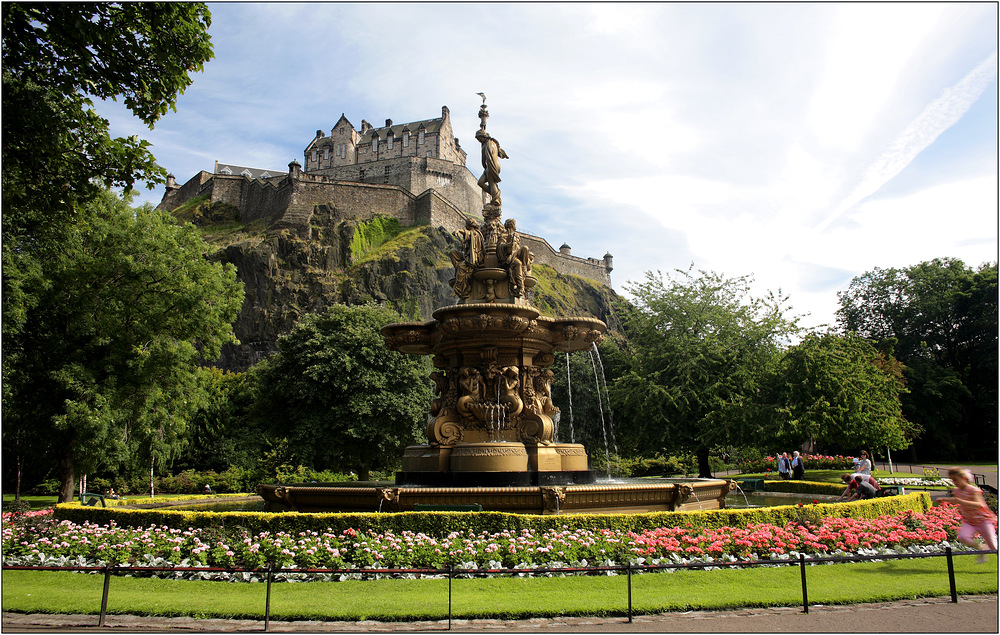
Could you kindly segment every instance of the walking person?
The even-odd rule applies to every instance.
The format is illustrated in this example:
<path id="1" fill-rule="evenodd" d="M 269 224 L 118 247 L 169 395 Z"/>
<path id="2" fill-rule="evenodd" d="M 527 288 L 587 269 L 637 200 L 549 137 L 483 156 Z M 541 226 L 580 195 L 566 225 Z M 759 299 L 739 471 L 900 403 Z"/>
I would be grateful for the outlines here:
<path id="1" fill-rule="evenodd" d="M 951 496 L 943 497 L 937 500 L 958 504 L 962 522 L 957 537 L 958 541 L 974 549 L 981 549 L 982 545 L 973 538 L 976 531 L 980 534 L 988 549 L 997 551 L 997 536 L 993 525 L 996 517 L 987 505 L 980 489 L 973 484 L 973 480 L 970 470 L 958 467 L 949 469 L 948 475 L 955 485 Z M 977 559 L 980 564 L 986 562 L 986 556 L 981 554 Z"/>
<path id="2" fill-rule="evenodd" d="M 804 475 L 804 463 L 803 458 L 798 451 L 794 451 L 792 461 L 791 459 L 792 475 L 792 479 L 801 480 Z"/>
<path id="3" fill-rule="evenodd" d="M 782 480 L 788 480 L 791 476 L 791 464 L 787 452 L 777 453 L 777 467 L 779 475 Z"/>

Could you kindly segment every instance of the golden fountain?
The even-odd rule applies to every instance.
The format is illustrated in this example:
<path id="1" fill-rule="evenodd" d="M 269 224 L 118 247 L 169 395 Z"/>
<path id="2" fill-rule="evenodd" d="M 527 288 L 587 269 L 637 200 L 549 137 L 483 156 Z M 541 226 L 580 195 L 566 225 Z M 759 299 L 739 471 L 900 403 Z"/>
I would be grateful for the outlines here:
<path id="1" fill-rule="evenodd" d="M 508 156 L 486 131 L 487 110 L 484 96 L 476 138 L 481 144 L 484 173 L 478 182 L 484 191 L 483 223 L 468 218 L 465 229 L 455 232 L 462 245 L 450 254 L 456 273 L 451 283 L 457 304 L 435 310 L 432 321 L 395 323 L 381 329 L 387 346 L 404 354 L 433 355 L 435 394 L 427 421 L 427 443 L 406 448 L 395 483 L 261 485 L 256 489 L 267 502 L 267 508 L 306 511 L 404 511 L 480 504 L 486 510 L 541 514 L 642 512 L 723 507 L 732 482 L 713 479 L 657 479 L 651 482 L 597 483 L 583 445 L 556 442 L 554 417 L 558 411 L 550 396 L 554 353 L 587 350 L 602 340 L 607 325 L 590 317 L 552 318 L 541 316 L 527 298 L 536 281 L 532 274 L 533 255 L 520 241 L 513 218 L 501 223 L 500 161 Z"/>

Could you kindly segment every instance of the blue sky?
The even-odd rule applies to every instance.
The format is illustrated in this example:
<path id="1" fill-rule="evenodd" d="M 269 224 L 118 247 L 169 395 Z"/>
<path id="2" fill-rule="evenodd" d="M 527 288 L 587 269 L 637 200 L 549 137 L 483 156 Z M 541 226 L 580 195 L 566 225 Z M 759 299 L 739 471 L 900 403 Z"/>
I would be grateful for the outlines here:
<path id="1" fill-rule="evenodd" d="M 138 134 L 152 143 L 155 157 L 182 182 L 219 161 L 283 171 L 320 129 L 329 131 L 343 112 L 353 124 L 414 121 L 438 116 L 446 104 L 474 174 L 481 174 L 475 140 L 480 90 L 488 95 L 489 129 L 511 157 L 502 164 L 504 215 L 556 247 L 566 241 L 578 256 L 615 255 L 614 286 L 620 293 L 647 271 L 695 268 L 755 277 L 757 292 L 781 289 L 809 325 L 832 323 L 838 292 L 864 271 L 949 256 L 977 265 L 997 258 L 997 3 L 797 3 L 749 4 L 545 3 L 279 3 L 210 3 L 215 57 L 152 132 L 115 104 L 101 105 L 115 135 Z M 163 189 L 142 194 L 142 200 L 159 202 Z"/>

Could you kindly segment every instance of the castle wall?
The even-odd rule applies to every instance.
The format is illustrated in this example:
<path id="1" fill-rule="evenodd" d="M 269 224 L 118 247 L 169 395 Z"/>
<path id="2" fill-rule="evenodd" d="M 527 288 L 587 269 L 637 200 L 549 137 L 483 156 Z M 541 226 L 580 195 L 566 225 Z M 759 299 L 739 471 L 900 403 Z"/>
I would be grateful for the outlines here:
<path id="1" fill-rule="evenodd" d="M 295 188 L 287 178 L 277 183 L 246 179 L 245 177 L 240 177 L 244 181 L 240 184 L 239 201 L 237 206 L 241 211 L 241 219 L 245 222 L 251 222 L 257 220 L 265 220 L 272 221 L 280 217 L 286 209 L 290 206 Z"/>
<path id="2" fill-rule="evenodd" d="M 290 205 L 295 207 L 329 204 L 336 208 L 344 219 L 354 217 L 364 221 L 381 214 L 395 216 L 403 225 L 412 225 L 417 223 L 415 197 L 397 186 L 355 183 L 339 181 L 335 182 L 327 178 L 314 180 L 305 174 L 301 179 L 294 181 Z"/>
<path id="3" fill-rule="evenodd" d="M 534 255 L 534 262 L 549 265 L 560 273 L 575 275 L 600 282 L 610 287 L 611 283 L 610 274 L 603 261 L 593 258 L 584 258 L 563 254 L 552 248 L 545 239 L 520 232 L 523 242 Z"/>
<path id="4" fill-rule="evenodd" d="M 205 189 L 211 190 L 213 183 L 213 174 L 205 171 L 201 171 L 190 179 L 180 188 L 166 192 L 161 202 L 157 207 L 168 211 L 172 211 L 187 201 L 202 194 Z"/>

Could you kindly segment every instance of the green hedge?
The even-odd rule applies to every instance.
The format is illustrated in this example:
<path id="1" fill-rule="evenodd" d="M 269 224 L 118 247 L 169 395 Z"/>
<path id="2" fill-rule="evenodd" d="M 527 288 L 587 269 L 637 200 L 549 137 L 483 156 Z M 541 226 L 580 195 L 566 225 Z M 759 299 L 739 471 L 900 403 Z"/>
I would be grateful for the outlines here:
<path id="1" fill-rule="evenodd" d="M 869 518 L 911 510 L 920 513 L 930 507 L 931 501 L 927 492 L 847 503 L 779 506 L 766 508 L 619 514 L 529 515 L 495 512 L 320 513 L 209 512 L 162 509 L 135 509 L 82 507 L 77 503 L 59 504 L 54 513 L 56 519 L 103 524 L 113 521 L 119 526 L 144 527 L 165 525 L 177 529 L 211 527 L 231 529 L 242 527 L 253 533 L 262 532 L 331 531 L 337 533 L 350 528 L 366 533 L 375 533 L 412 531 L 440 537 L 454 531 L 499 533 L 505 530 L 541 532 L 551 529 L 609 529 L 623 532 L 689 525 L 693 527 L 739 527 L 759 523 L 782 525 L 794 520 L 808 520 L 819 516 Z"/>

